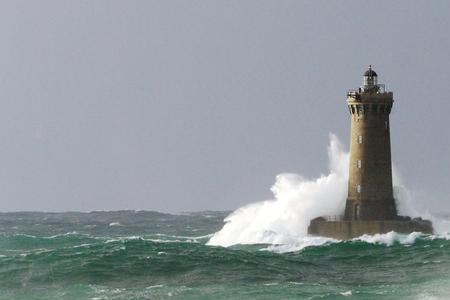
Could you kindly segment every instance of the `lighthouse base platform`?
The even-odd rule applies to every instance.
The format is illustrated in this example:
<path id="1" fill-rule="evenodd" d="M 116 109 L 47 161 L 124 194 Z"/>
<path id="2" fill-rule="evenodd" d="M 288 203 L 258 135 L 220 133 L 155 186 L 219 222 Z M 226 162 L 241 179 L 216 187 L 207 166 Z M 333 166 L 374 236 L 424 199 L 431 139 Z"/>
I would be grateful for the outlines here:
<path id="1" fill-rule="evenodd" d="M 431 221 L 418 218 L 412 219 L 408 217 L 399 217 L 401 220 L 372 220 L 368 221 L 354 220 L 334 220 L 330 221 L 323 217 L 319 217 L 312 220 L 308 228 L 308 234 L 318 236 L 328 237 L 343 240 L 350 239 L 361 236 L 365 234 L 372 235 L 386 233 L 393 231 L 399 233 L 408 234 L 414 232 L 420 232 L 428 234 L 433 234 L 433 229 Z"/>

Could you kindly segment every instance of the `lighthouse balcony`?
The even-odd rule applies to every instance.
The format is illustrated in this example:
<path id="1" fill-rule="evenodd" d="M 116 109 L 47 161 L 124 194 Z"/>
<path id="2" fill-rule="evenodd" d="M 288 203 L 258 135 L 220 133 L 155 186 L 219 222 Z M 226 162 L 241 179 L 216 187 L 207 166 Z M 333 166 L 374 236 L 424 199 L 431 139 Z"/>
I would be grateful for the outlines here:
<path id="1" fill-rule="evenodd" d="M 385 86 L 385 84 L 376 84 L 378 85 L 367 87 L 369 86 L 363 86 L 356 89 L 353 89 L 347 90 L 347 97 L 350 98 L 359 99 L 359 97 L 363 93 L 371 92 L 369 93 L 383 94 L 387 92 Z"/>

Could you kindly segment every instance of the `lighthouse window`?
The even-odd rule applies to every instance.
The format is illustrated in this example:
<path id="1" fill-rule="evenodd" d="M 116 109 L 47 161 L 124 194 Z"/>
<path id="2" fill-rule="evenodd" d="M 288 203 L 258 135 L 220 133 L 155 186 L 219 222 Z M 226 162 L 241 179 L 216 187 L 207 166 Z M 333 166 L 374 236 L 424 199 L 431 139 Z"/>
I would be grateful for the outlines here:
<path id="1" fill-rule="evenodd" d="M 361 144 L 362 144 L 363 140 L 363 136 L 361 135 L 359 135 L 358 138 L 358 143 Z"/>
<path id="2" fill-rule="evenodd" d="M 361 186 L 359 183 L 356 188 L 357 193 L 361 193 Z"/>
<path id="3" fill-rule="evenodd" d="M 360 211 L 359 206 L 358 204 L 355 204 L 355 209 L 354 213 L 355 213 L 354 218 L 356 221 L 359 217 L 359 209 Z"/>
<path id="4" fill-rule="evenodd" d="M 362 166 L 362 161 L 361 160 L 357 160 L 357 168 L 359 168 L 359 170 Z"/>

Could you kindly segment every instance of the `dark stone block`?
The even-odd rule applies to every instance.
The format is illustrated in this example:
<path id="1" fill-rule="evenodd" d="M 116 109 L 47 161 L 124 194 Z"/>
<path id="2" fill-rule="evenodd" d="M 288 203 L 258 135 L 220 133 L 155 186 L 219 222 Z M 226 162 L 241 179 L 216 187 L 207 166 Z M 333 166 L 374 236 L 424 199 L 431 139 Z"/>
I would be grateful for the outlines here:
<path id="1" fill-rule="evenodd" d="M 344 220 L 340 221 L 327 221 L 325 218 L 321 217 L 312 220 L 308 229 L 308 234 L 334 238 L 343 240 L 358 237 L 365 234 L 387 233 L 393 231 L 399 233 L 408 234 L 414 232 L 420 232 L 430 234 L 434 233 L 431 221 L 421 219 L 405 220 L 391 220 L 369 221 L 348 221 Z"/>

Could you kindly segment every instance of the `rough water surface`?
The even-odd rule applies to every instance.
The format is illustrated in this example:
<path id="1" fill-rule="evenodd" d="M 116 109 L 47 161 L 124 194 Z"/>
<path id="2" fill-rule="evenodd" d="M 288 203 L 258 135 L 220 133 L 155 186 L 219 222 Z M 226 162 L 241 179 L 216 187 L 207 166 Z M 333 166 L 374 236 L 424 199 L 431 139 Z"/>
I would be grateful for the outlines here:
<path id="1" fill-rule="evenodd" d="M 390 234 L 363 237 L 350 241 L 340 241 L 317 239 L 308 246 L 255 244 L 224 247 L 206 245 L 212 235 L 224 226 L 223 220 L 230 212 L 204 212 L 175 215 L 140 211 L 119 211 L 115 212 L 71 213 L 0 213 L 0 299 L 229 299 L 450 299 L 450 241 L 447 235 L 430 236 L 416 233 L 409 235 Z"/>

